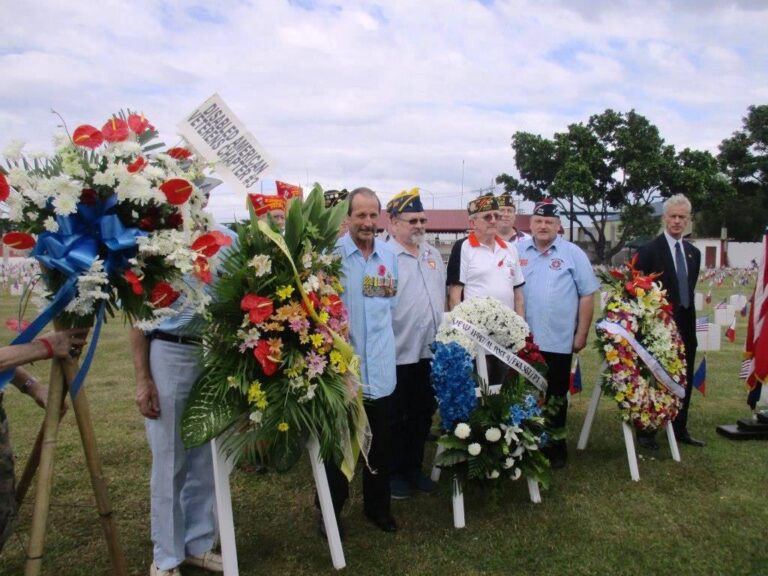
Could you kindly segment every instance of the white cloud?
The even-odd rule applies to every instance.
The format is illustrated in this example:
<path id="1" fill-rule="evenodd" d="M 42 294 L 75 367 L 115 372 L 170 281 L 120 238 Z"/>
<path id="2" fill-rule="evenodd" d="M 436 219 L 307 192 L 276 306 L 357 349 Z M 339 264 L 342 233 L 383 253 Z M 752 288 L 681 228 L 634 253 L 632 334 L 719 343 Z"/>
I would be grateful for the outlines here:
<path id="1" fill-rule="evenodd" d="M 104 0 L 98 6 L 38 0 L 16 4 L 0 41 L 0 149 L 13 139 L 26 139 L 34 149 L 46 145 L 59 120 L 48 111 L 60 111 L 71 129 L 82 122 L 101 125 L 112 112 L 127 106 L 145 112 L 170 145 L 175 143 L 175 124 L 212 93 L 218 92 L 258 138 L 276 164 L 271 177 L 303 184 L 317 180 L 329 187 L 368 185 L 386 197 L 417 184 L 428 190 L 427 205 L 458 207 L 474 189 L 488 186 L 497 173 L 514 171 L 510 136 L 519 129 L 549 136 L 606 109 L 636 110 L 658 126 L 668 143 L 714 150 L 722 139 L 738 128 L 748 105 L 764 103 L 768 95 L 767 46 L 761 39 L 768 28 L 768 12 L 760 2 L 554 1 L 395 0 L 378 4 L 365 0 L 338 3 L 322 0 L 197 3 L 178 0 L 165 2 Z M 211 204 L 221 219 L 242 211 L 243 201 L 219 188 Z M 274 189 L 272 180 L 264 182 L 264 191 Z M 462 160 L 464 164 L 464 196 L 461 192 Z"/>

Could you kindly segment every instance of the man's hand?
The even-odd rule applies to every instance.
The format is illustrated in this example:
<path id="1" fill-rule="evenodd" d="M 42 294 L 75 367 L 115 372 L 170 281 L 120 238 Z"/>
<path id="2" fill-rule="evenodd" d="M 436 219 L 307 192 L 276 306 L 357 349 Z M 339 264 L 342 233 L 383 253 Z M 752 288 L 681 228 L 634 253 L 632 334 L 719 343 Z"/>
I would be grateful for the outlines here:
<path id="1" fill-rule="evenodd" d="M 578 353 L 586 347 L 587 341 L 587 335 L 576 334 L 574 337 L 573 348 L 573 353 Z"/>
<path id="2" fill-rule="evenodd" d="M 137 380 L 136 403 L 141 414 L 147 418 L 156 419 L 160 416 L 160 405 L 158 392 L 153 380 L 150 378 L 146 378 Z"/>

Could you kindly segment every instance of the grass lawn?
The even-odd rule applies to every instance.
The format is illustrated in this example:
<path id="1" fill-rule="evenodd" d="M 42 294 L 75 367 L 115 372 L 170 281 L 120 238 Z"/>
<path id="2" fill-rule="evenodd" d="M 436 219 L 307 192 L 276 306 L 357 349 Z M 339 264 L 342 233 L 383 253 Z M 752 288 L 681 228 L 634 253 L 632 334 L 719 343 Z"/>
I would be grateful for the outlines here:
<path id="1" fill-rule="evenodd" d="M 708 442 L 704 449 L 681 446 L 682 463 L 673 462 L 665 445 L 654 457 L 641 453 L 639 483 L 630 480 L 618 412 L 612 401 L 602 398 L 588 448 L 580 453 L 575 447 L 600 364 L 594 349 L 581 354 L 584 390 L 572 403 L 568 421 L 569 465 L 553 472 L 553 480 L 540 505 L 530 503 L 525 481 L 503 484 L 489 493 L 470 488 L 465 497 L 467 529 L 455 530 L 452 525 L 450 484 L 446 475 L 437 494 L 392 503 L 400 529 L 395 535 L 381 533 L 363 518 L 360 479 L 356 477 L 344 519 L 347 535 L 344 545 L 348 574 L 492 574 L 645 575 L 649 574 L 702 575 L 768 575 L 768 441 L 732 442 L 716 434 L 715 427 L 749 415 L 743 382 L 737 378 L 746 329 L 744 319 L 739 318 L 736 344 L 723 339 L 722 351 L 708 353 L 707 397 L 694 392 L 689 420 L 691 434 Z M 130 574 L 147 574 L 151 558 L 149 530 L 149 451 L 145 442 L 143 421 L 133 403 L 134 383 L 126 327 L 117 319 L 105 327 L 85 389 L 91 407 L 98 447 Z M 334 574 L 327 545 L 318 534 L 313 501 L 313 482 L 306 457 L 287 474 L 252 475 L 236 470 L 232 482 L 240 573 L 244 575 L 291 574 Z M 42 573 L 64 576 L 111 574 L 111 569 L 72 412 L 62 422 L 55 462 L 54 485 Z M 42 411 L 13 389 L 5 397 L 20 474 L 42 420 Z M 20 525 L 0 557 L 0 575 L 22 575 L 32 507 L 33 490 L 20 510 Z M 0 321 L 14 315 L 18 299 L 0 291 Z M 48 378 L 45 362 L 31 368 L 41 378 Z M 0 323 L 0 342 L 9 342 L 13 335 Z M 715 302 L 734 289 L 723 287 L 712 294 Z M 204 573 L 185 568 L 187 576 Z"/>

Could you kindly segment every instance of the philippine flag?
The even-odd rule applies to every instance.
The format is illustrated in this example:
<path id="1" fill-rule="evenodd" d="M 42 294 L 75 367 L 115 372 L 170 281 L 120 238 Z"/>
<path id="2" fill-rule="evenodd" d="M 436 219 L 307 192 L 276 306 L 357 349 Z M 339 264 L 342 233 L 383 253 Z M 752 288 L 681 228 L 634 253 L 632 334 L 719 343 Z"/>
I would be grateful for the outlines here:
<path id="1" fill-rule="evenodd" d="M 572 396 L 581 392 L 583 387 L 581 373 L 580 368 L 580 364 L 578 356 L 575 356 L 575 363 L 572 367 L 570 374 L 569 387 L 569 392 L 571 396 Z"/>
<path id="2" fill-rule="evenodd" d="M 706 357 L 704 357 L 701 362 L 693 377 L 693 387 L 697 389 L 702 395 L 706 395 Z"/>

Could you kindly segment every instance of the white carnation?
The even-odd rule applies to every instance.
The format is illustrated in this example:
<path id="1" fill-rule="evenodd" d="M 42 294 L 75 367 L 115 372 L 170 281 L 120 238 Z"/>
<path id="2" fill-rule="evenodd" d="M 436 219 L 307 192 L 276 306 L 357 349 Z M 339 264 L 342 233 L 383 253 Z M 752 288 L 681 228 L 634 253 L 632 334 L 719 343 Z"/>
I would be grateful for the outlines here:
<path id="1" fill-rule="evenodd" d="M 496 427 L 492 427 L 487 429 L 485 433 L 485 439 L 492 443 L 496 442 L 500 439 L 502 435 L 500 430 Z"/>
<path id="2" fill-rule="evenodd" d="M 516 480 L 520 478 L 521 474 L 521 469 L 519 468 L 515 468 L 511 475 L 511 479 L 514 480 Z"/>
<path id="3" fill-rule="evenodd" d="M 490 479 L 495 479 L 499 478 L 500 474 L 500 472 L 499 471 L 494 469 L 491 472 L 487 473 L 487 478 Z"/>
<path id="4" fill-rule="evenodd" d="M 465 439 L 469 437 L 471 433 L 471 429 L 469 425 L 465 423 L 460 423 L 455 426 L 454 434 L 457 438 L 461 439 Z"/>
<path id="5" fill-rule="evenodd" d="M 3 154 L 7 160 L 13 161 L 17 161 L 21 159 L 23 150 L 25 143 L 20 140 L 14 140 L 9 143 L 3 151 Z"/>
<path id="6" fill-rule="evenodd" d="M 482 449 L 481 445 L 478 443 L 472 443 L 467 447 L 468 453 L 472 456 L 477 456 L 481 453 Z"/>

